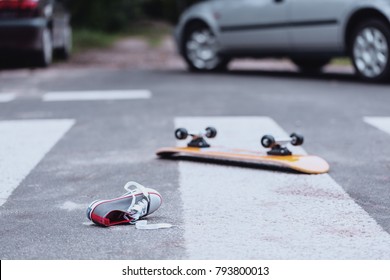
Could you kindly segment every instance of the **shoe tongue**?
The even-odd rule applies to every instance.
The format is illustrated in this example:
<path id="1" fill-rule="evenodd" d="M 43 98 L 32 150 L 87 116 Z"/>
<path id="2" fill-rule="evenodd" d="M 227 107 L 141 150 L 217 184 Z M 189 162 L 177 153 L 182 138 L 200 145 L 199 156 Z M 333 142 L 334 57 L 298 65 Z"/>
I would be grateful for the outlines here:
<path id="1" fill-rule="evenodd" d="M 148 206 L 149 202 L 144 198 L 143 198 L 134 204 L 132 207 L 128 209 L 129 215 L 131 217 L 135 220 L 137 220 L 146 215 L 147 213 Z"/>

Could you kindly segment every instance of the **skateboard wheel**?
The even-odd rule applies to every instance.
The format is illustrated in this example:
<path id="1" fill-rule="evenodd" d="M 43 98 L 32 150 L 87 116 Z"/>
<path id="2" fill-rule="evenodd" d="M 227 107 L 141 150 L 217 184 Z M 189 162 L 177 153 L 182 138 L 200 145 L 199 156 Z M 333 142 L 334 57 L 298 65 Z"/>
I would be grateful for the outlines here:
<path id="1" fill-rule="evenodd" d="M 291 139 L 291 144 L 294 146 L 300 146 L 302 145 L 304 141 L 304 137 L 301 135 L 294 133 L 290 135 Z"/>
<path id="2" fill-rule="evenodd" d="M 185 140 L 188 136 L 188 131 L 184 128 L 180 128 L 176 130 L 175 133 L 175 137 L 179 140 Z"/>
<path id="3" fill-rule="evenodd" d="M 262 137 L 261 142 L 262 146 L 265 148 L 270 148 L 275 145 L 275 138 L 272 136 L 270 135 L 266 135 Z"/>
<path id="4" fill-rule="evenodd" d="M 213 127 L 208 127 L 205 129 L 206 133 L 206 137 L 209 138 L 215 138 L 217 134 L 217 130 Z"/>

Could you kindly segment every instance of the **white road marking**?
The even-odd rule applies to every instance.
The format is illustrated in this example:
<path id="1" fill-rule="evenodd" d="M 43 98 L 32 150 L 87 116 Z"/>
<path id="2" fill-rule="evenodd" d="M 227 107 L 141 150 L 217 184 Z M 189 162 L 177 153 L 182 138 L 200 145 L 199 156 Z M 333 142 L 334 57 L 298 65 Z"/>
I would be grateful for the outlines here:
<path id="1" fill-rule="evenodd" d="M 183 209 L 186 247 L 189 259 L 390 259 L 390 235 L 386 232 L 359 206 L 349 196 L 329 175 L 304 175 L 245 168 L 233 167 L 184 161 L 179 161 L 180 187 Z M 191 131 L 197 131 L 211 125 L 216 127 L 218 131 L 217 139 L 208 141 L 213 144 L 239 148 L 260 149 L 260 137 L 268 133 L 283 136 L 288 136 L 272 119 L 265 117 L 227 117 L 183 118 L 175 119 L 175 127 L 184 127 Z"/>
<path id="2" fill-rule="evenodd" d="M 148 90 L 108 90 L 106 91 L 80 91 L 58 92 L 52 92 L 46 93 L 43 97 L 43 101 L 46 102 L 71 101 L 86 101 L 109 100 L 122 100 L 143 99 L 147 99 L 151 98 L 152 93 Z"/>
<path id="3" fill-rule="evenodd" d="M 390 134 L 390 117 L 365 117 L 364 120 L 367 123 L 389 134 Z"/>
<path id="4" fill-rule="evenodd" d="M 12 193 L 24 179 L 35 167 L 52 148 L 74 124 L 74 120 L 65 120 L 40 120 L 6 121 L 0 121 L 0 207 L 4 204 Z"/>
<path id="5" fill-rule="evenodd" d="M 4 103 L 12 101 L 16 98 L 15 94 L 11 93 L 0 93 L 0 103 Z"/>

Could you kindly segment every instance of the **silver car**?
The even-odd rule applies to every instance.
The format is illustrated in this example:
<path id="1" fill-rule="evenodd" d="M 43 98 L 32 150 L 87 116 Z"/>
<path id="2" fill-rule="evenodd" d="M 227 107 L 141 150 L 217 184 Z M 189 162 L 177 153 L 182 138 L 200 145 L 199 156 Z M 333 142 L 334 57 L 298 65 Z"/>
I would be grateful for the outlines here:
<path id="1" fill-rule="evenodd" d="M 289 57 L 303 71 L 318 71 L 334 57 L 349 56 L 352 60 L 357 73 L 361 78 L 371 81 L 380 81 L 390 78 L 389 48 L 390 44 L 390 0 L 206 0 L 192 6 L 183 13 L 177 26 L 175 33 L 178 48 L 191 70 L 202 71 L 212 71 L 226 69 L 230 60 L 237 57 Z"/>

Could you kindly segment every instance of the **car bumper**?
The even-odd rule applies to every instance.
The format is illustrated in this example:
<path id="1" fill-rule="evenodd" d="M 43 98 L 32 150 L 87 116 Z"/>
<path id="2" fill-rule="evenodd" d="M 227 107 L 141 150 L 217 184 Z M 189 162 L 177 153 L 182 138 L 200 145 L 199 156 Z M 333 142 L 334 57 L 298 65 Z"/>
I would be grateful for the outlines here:
<path id="1" fill-rule="evenodd" d="M 41 47 L 41 36 L 42 30 L 46 25 L 46 21 L 43 19 L 37 18 L 39 19 L 7 20 L 0 20 L 0 49 L 4 50 L 15 51 L 30 51 L 39 50 Z"/>

